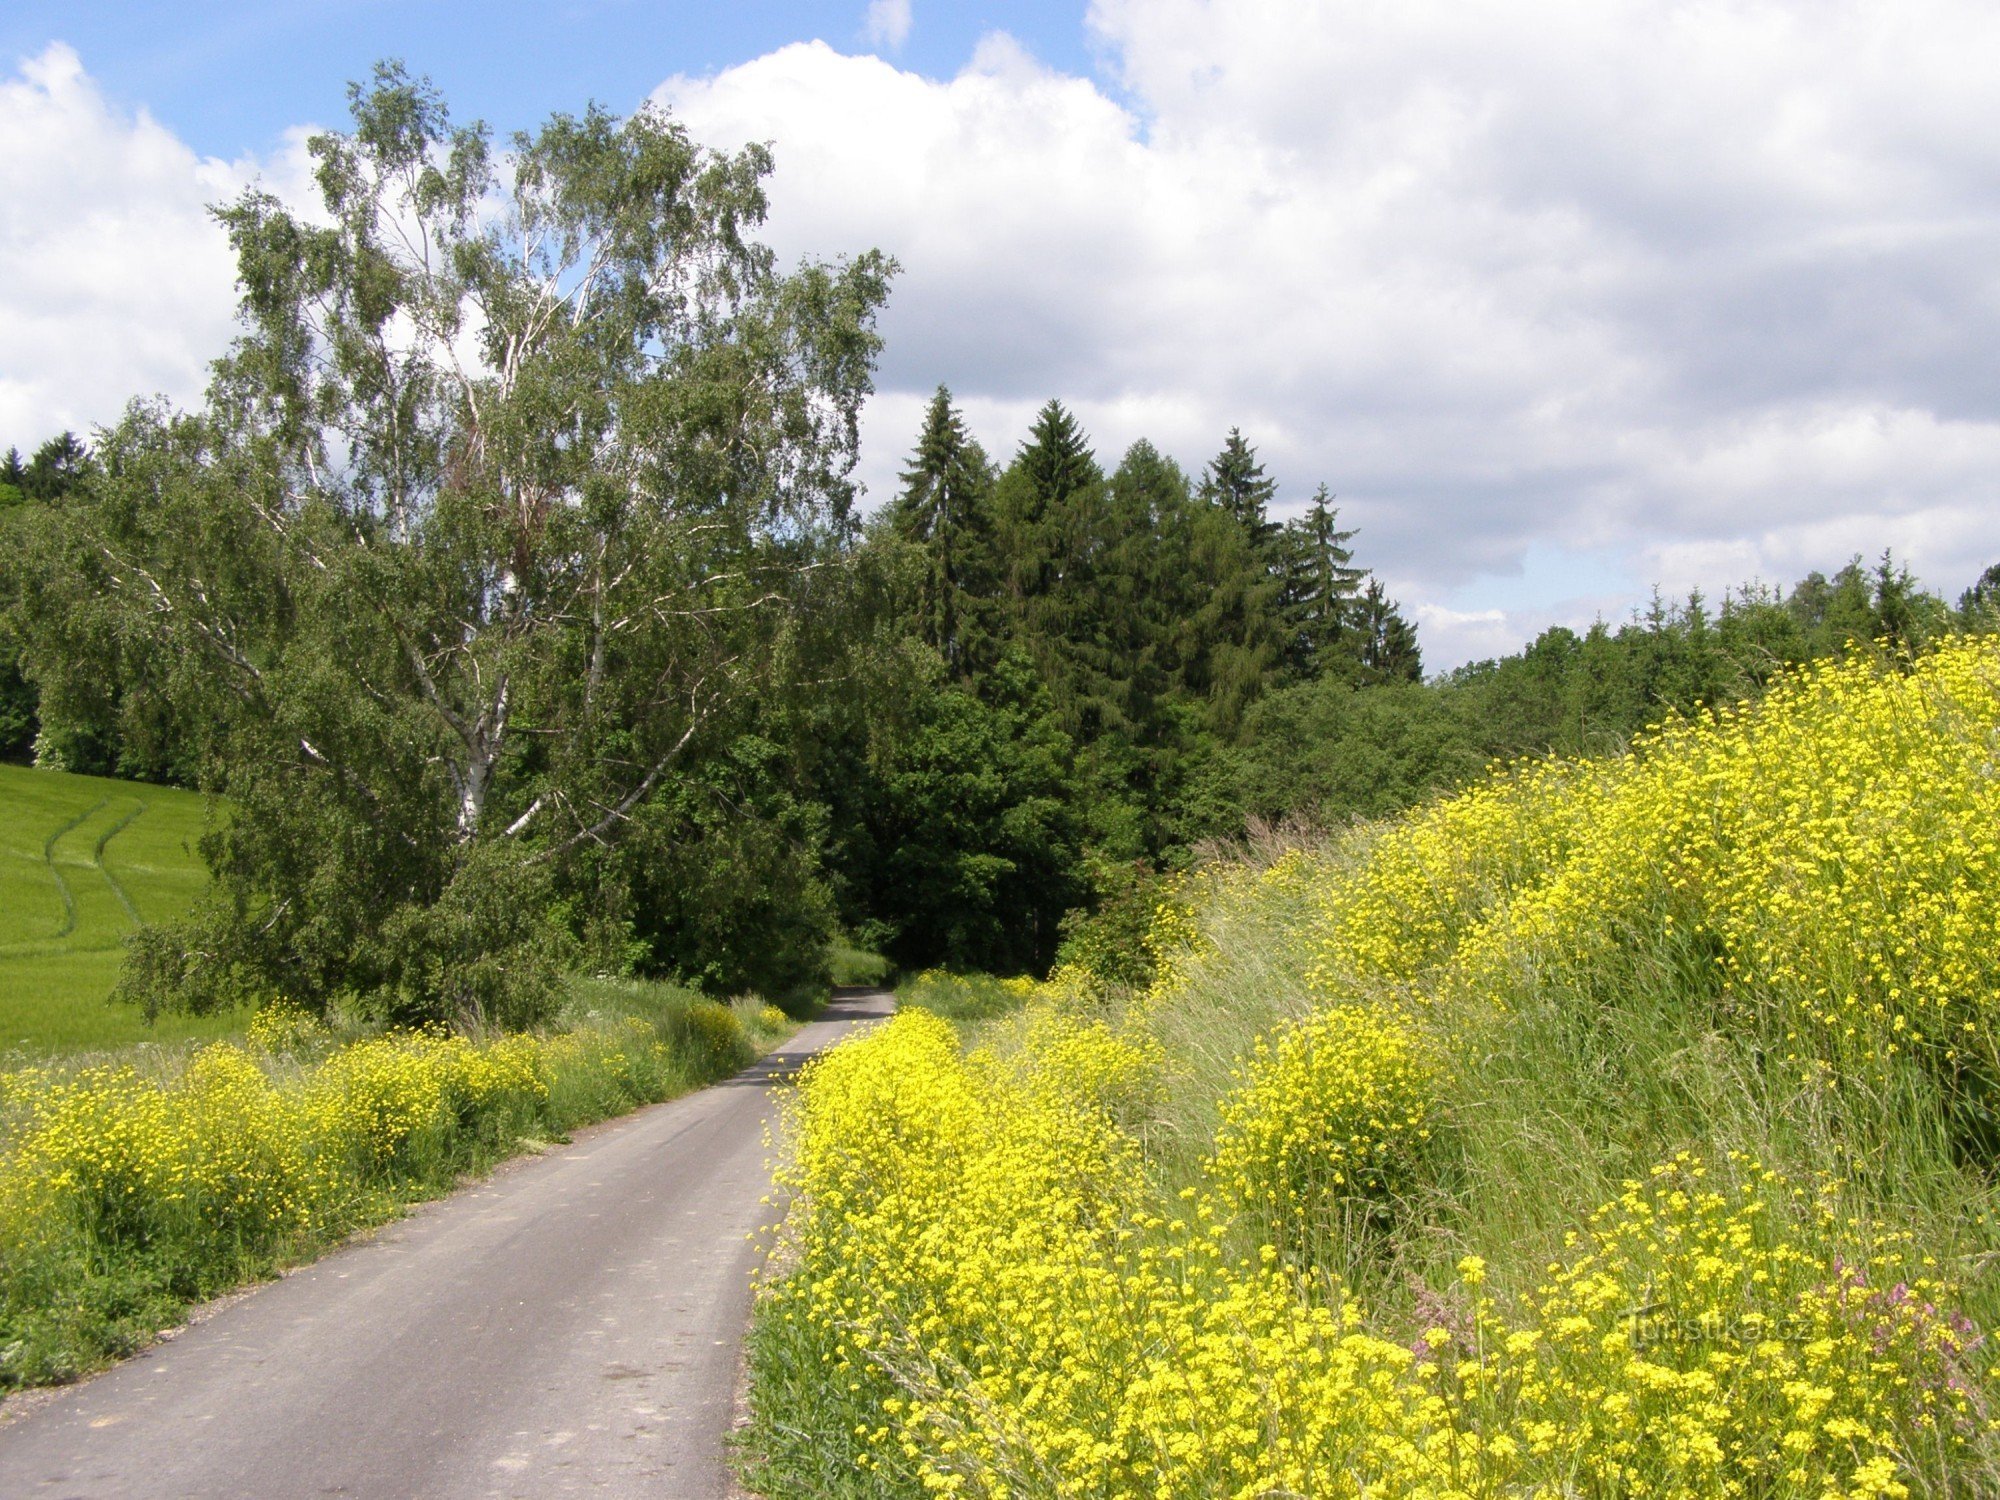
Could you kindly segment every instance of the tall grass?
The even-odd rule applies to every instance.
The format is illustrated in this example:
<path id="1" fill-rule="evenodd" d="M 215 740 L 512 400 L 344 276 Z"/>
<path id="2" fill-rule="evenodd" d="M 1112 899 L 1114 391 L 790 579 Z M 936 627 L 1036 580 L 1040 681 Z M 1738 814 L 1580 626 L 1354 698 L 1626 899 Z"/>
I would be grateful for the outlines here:
<path id="1" fill-rule="evenodd" d="M 1401 819 L 1327 840 L 1242 849 L 1163 895 L 1151 935 L 1157 979 L 1137 996 L 1067 986 L 962 1056 L 948 1037 L 901 1020 L 806 1077 L 788 1250 L 806 1273 L 779 1280 L 765 1298 L 753 1347 L 756 1475 L 773 1495 L 807 1494 L 814 1443 L 856 1463 L 843 1493 L 1027 1495 L 1973 1495 L 2000 1492 L 2000 1354 L 1982 1331 L 2000 1322 L 1994 1085 L 2000 1074 L 2000 660 L 1991 643 L 1955 642 L 1914 663 L 1848 661 L 1782 683 L 1763 705 L 1664 728 L 1617 761 L 1520 765 Z"/>
<path id="2" fill-rule="evenodd" d="M 750 999 L 727 1006 L 667 986 L 580 983 L 573 1026 L 557 1034 L 472 1037 L 407 1032 L 342 1043 L 306 1014 L 275 1005 L 260 1012 L 245 1042 L 37 1065 L 0 1075 L 0 1389 L 64 1380 L 147 1342 L 189 1302 L 270 1273 L 508 1156 L 586 1124 L 683 1091 L 738 1069 L 792 1024 L 776 1010 Z"/>
<path id="3" fill-rule="evenodd" d="M 1017 978 L 998 978 L 983 974 L 960 974 L 932 968 L 902 980 L 894 992 L 899 1009 L 920 1008 L 947 1019 L 970 1022 L 995 1018 L 1019 1009 L 1037 991 L 1034 982 Z"/>

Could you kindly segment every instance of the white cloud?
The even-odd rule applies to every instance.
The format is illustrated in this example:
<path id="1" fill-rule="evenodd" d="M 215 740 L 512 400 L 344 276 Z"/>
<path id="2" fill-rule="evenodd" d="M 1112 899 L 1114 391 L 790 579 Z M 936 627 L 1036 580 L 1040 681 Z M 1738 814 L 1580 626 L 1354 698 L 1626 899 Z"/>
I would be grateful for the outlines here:
<path id="1" fill-rule="evenodd" d="M 886 46 L 892 50 L 900 49 L 908 37 L 912 24 L 911 0 L 870 0 L 866 13 L 865 34 L 873 45 Z"/>
<path id="2" fill-rule="evenodd" d="M 1314 0 L 1095 0 L 1088 21 L 1110 85 L 1051 71 L 1004 34 L 987 37 L 957 77 L 933 79 L 818 44 L 795 45 L 708 78 L 671 78 L 658 92 L 704 140 L 777 143 L 771 237 L 789 255 L 883 246 L 904 264 L 886 319 L 882 390 L 864 422 L 864 473 L 879 500 L 891 489 L 931 387 L 950 382 L 978 435 L 1005 459 L 1046 397 L 1070 402 L 1108 461 L 1140 434 L 1196 468 L 1240 425 L 1297 506 L 1325 479 L 1371 563 L 1418 613 L 1435 667 L 1515 643 L 1497 632 L 1622 614 L 1652 586 L 1718 588 L 1750 572 L 1777 583 L 1891 545 L 1932 585 L 1953 592 L 2000 554 L 1991 523 L 2000 482 L 2000 193 L 2000 111 L 1988 74 L 2000 46 L 2000 12 L 1971 0 L 1590 0 L 1410 0 L 1330 6 Z M 233 195 L 257 165 L 200 159 L 155 122 L 111 108 L 68 49 L 53 47 L 0 88 L 0 441 L 106 420 L 136 391 L 193 399 L 231 331 L 230 257 L 203 205 Z M 900 44 L 909 7 L 876 3 L 867 18 L 877 44 Z M 1591 559 L 1587 578 L 1536 562 L 1537 548 Z"/>
<path id="3" fill-rule="evenodd" d="M 884 325 L 889 344 L 865 465 L 880 497 L 913 435 L 917 397 L 943 379 L 963 398 L 975 430 L 1004 458 L 1044 397 L 1070 401 L 1108 458 L 1141 433 L 1194 466 L 1237 424 L 1254 440 L 1295 505 L 1323 478 L 1361 529 L 1361 555 L 1404 589 L 1437 666 L 1490 650 L 1491 610 L 1538 541 L 1616 557 L 1632 591 L 1503 608 L 1509 624 L 1570 606 L 1616 618 L 1652 585 L 1723 587 L 1747 567 L 1776 582 L 1891 545 L 1936 587 L 1954 592 L 2000 553 L 1986 523 L 2000 471 L 2000 394 L 1989 374 L 2000 331 L 2000 203 L 1992 189 L 2000 120 L 1984 61 L 2000 51 L 2000 13 L 1967 0 L 1922 0 L 1892 8 L 1862 0 L 1562 0 L 1551 7 L 1436 0 L 1330 6 L 1303 0 L 1096 0 L 1089 21 L 1121 93 L 1046 70 L 1006 38 L 990 38 L 958 77 L 936 81 L 815 45 L 791 47 L 707 79 L 670 79 L 660 94 L 707 140 L 777 142 L 773 235 L 792 253 L 883 245 L 905 266 Z"/>
<path id="4" fill-rule="evenodd" d="M 201 159 L 147 115 L 125 116 L 109 105 L 70 48 L 55 44 L 0 84 L 0 263 L 8 268 L 0 283 L 0 441 L 29 447 L 64 427 L 81 431 L 114 419 L 132 395 L 164 393 L 184 401 L 200 395 L 209 362 L 223 351 L 233 326 L 235 262 L 204 205 L 236 195 L 247 178 L 246 167 Z"/>

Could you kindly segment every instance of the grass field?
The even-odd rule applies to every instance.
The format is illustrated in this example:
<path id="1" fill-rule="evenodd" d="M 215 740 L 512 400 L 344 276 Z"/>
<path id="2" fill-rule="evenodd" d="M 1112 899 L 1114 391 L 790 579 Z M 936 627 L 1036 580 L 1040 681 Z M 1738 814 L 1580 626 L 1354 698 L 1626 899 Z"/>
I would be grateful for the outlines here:
<path id="1" fill-rule="evenodd" d="M 168 919 L 188 907 L 209 878 L 195 850 L 207 814 L 202 796 L 176 789 L 13 766 L 0 766 L 0 1052 L 52 1053 L 232 1034 L 241 1029 L 244 1017 L 168 1018 L 150 1027 L 135 1010 L 107 1002 L 123 957 L 123 942 L 141 923 Z"/>

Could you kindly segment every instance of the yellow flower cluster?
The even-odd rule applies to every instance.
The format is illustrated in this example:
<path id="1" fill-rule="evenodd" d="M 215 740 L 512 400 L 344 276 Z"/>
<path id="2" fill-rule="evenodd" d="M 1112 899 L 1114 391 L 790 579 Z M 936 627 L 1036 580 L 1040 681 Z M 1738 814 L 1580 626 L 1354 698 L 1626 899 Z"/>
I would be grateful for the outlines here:
<path id="1" fill-rule="evenodd" d="M 1642 948 L 1666 956 L 1735 1023 L 1762 1027 L 1777 1050 L 1838 1076 L 1877 1075 L 1896 1058 L 1916 1054 L 1949 1080 L 1972 1068 L 2000 1076 L 2000 832 L 2000 776 L 1994 773 L 2000 717 L 2000 648 L 1989 638 L 1956 639 L 1900 670 L 1868 659 L 1823 664 L 1780 683 L 1755 707 L 1726 707 L 1656 730 L 1627 757 L 1606 763 L 1520 765 L 1380 831 L 1366 857 L 1323 878 L 1312 989 L 1333 1002 L 1368 993 L 1496 998 L 1553 978 L 1588 985 L 1610 955 Z"/>
<path id="2" fill-rule="evenodd" d="M 1983 1423 L 1980 1374 L 1971 1364 L 1978 1333 L 1947 1309 L 1953 1290 L 1931 1275 L 1906 1273 L 1920 1259 L 1897 1237 L 1867 1238 L 1865 1224 L 1840 1221 L 1827 1194 L 1811 1195 L 1745 1156 L 1713 1169 L 1697 1156 L 1682 1153 L 1599 1212 L 1528 1306 L 1523 1326 L 1509 1330 L 1484 1303 L 1480 1323 L 1486 1361 L 1475 1403 L 1482 1419 L 1520 1433 L 1521 1475 L 1540 1480 L 1559 1472 L 1584 1493 L 1629 1496 L 1908 1495 L 1901 1476 L 1908 1455 L 1961 1449 Z M 1846 1241 L 1852 1259 L 1826 1251 Z"/>
<path id="3" fill-rule="evenodd" d="M 1183 873 L 1170 876 L 1163 881 L 1151 913 L 1142 944 L 1153 976 L 1147 994 L 1155 1001 L 1169 1000 L 1185 980 L 1185 967 L 1189 956 L 1200 951 L 1206 942 L 1192 895 L 1190 877 Z"/>
<path id="4" fill-rule="evenodd" d="M 527 1137 L 546 1138 L 740 1063 L 750 1050 L 735 1012 L 703 1001 L 659 1024 L 633 1017 L 548 1037 L 517 1035 L 480 1041 L 436 1032 L 396 1033 L 331 1050 L 317 1063 L 285 1054 L 307 1042 L 328 1042 L 324 1029 L 293 1011 L 261 1021 L 247 1047 L 218 1042 L 195 1053 L 178 1071 L 121 1065 L 28 1068 L 0 1075 L 0 1387 L 66 1376 L 156 1328 L 177 1301 L 219 1290 L 296 1255 L 311 1244 L 380 1218 L 409 1196 L 434 1191 Z"/>
<path id="5" fill-rule="evenodd" d="M 279 998 L 267 1001 L 258 1008 L 249 1025 L 247 1039 L 253 1049 L 274 1054 L 294 1052 L 311 1045 L 328 1041 L 331 1035 L 323 1022 L 309 1012 L 287 1000 Z"/>
<path id="6" fill-rule="evenodd" d="M 1147 1213 L 1137 1142 L 1112 1119 L 1135 1060 L 1109 1027 L 1045 1017 L 1029 1021 L 1028 1059 L 1005 1061 L 987 1049 L 962 1058 L 949 1022 L 912 1010 L 807 1068 L 796 1112 L 789 1274 L 767 1289 L 766 1315 L 796 1326 L 819 1353 L 822 1379 L 876 1415 L 861 1433 L 864 1463 L 911 1475 L 932 1493 L 1188 1496 L 1358 1493 L 1342 1474 L 1358 1451 L 1392 1455 L 1407 1446 L 1410 1352 L 1361 1332 L 1358 1309 L 1302 1302 L 1282 1267 L 1233 1268 L 1219 1249 L 1221 1227 L 1205 1204 L 1171 1220 Z M 1113 1085 L 1110 1098 L 1088 1092 L 1092 1079 Z"/>
<path id="7" fill-rule="evenodd" d="M 682 1024 L 685 1038 L 699 1056 L 726 1059 L 735 1057 L 745 1045 L 745 1035 L 741 1021 L 730 1006 L 711 1000 L 700 1000 L 687 1007 Z"/>
<path id="8" fill-rule="evenodd" d="M 1945 1310 L 1948 1287 L 1898 1273 L 1909 1248 L 1877 1243 L 1751 1160 L 1714 1175 L 1694 1156 L 1668 1162 L 1599 1214 L 1525 1306 L 1506 1314 L 1482 1294 L 1483 1260 L 1460 1262 L 1464 1328 L 1427 1327 L 1411 1347 L 1386 1337 L 1336 1280 L 1301 1281 L 1274 1246 L 1245 1261 L 1227 1251 L 1226 1209 L 1192 1189 L 1168 1211 L 1152 1208 L 1138 1142 L 1089 1083 L 1123 1076 L 1124 1060 L 1078 1068 L 1078 1050 L 1126 1046 L 1109 1028 L 1030 1022 L 1025 1047 L 1055 1046 L 1062 1089 L 1038 1086 L 1035 1060 L 960 1053 L 948 1022 L 915 1010 L 808 1067 L 795 1110 L 788 1274 L 767 1288 L 765 1316 L 783 1320 L 817 1356 L 820 1379 L 857 1411 L 861 1462 L 933 1494 L 994 1496 L 1249 1497 L 1279 1494 L 1457 1500 L 1508 1495 L 1840 1497 L 1905 1496 L 1908 1455 L 1961 1449 L 1984 1418 L 1970 1361 L 1977 1336 Z M 1856 1247 L 1846 1261 L 1822 1248 L 1845 1233 Z"/>
<path id="9" fill-rule="evenodd" d="M 1307 977 L 1317 992 L 1339 1000 L 1360 992 L 1406 993 L 1451 959 L 1462 938 L 1516 887 L 1567 858 L 1611 789 L 1602 767 L 1555 763 L 1526 763 L 1497 772 L 1467 790 L 1385 827 L 1358 860 L 1321 881 L 1320 951 Z"/>
<path id="10" fill-rule="evenodd" d="M 1991 1491 L 1996 1369 L 1934 1255 L 1850 1205 L 1908 1203 L 1864 1138 L 1869 1113 L 1930 1109 L 1940 1178 L 1989 1164 L 2000 1022 L 2000 644 L 1956 639 L 1916 661 L 1848 660 L 1801 672 L 1761 702 L 1665 726 L 1611 762 L 1522 764 L 1336 849 L 1183 877 L 1160 901 L 1147 943 L 1159 979 L 1128 1006 L 1079 1007 L 1058 983 L 963 1056 L 948 1022 L 913 1011 L 808 1069 L 796 1107 L 790 1273 L 766 1295 L 856 1418 L 854 1439 L 894 1492 L 1045 1496 L 1723 1496 L 1785 1500 Z M 1854 1180 L 1800 1184 L 1742 1154 L 1673 1154 L 1687 1124 L 1648 1117 L 1606 1149 L 1670 1157 L 1586 1220 L 1598 1187 L 1561 1206 L 1578 1226 L 1559 1255 L 1476 1241 L 1452 1280 L 1393 1259 L 1458 1237 L 1452 1194 L 1522 1148 L 1454 1155 L 1491 1101 L 1468 1095 L 1467 1078 L 1508 1081 L 1507 1031 L 1552 1013 L 1561 1021 L 1527 1065 L 1567 1066 L 1567 1039 L 1639 1017 L 1673 1040 L 1671 1052 L 1584 1053 L 1577 1065 L 1672 1067 L 1681 1038 L 1726 1040 L 1769 1141 L 1803 1128 Z M 1205 1174 L 1177 1197 L 1158 1188 L 1147 1146 L 1204 1128 L 1200 1114 L 1158 1109 L 1239 981 L 1263 1016 L 1293 1014 L 1301 989 L 1320 1007 L 1256 1043 L 1216 1110 Z M 1344 1265 L 1383 1307 L 1371 1313 L 1336 1274 Z M 1383 1261 L 1348 1253 L 1382 1224 Z M 1412 1204 L 1440 1217 L 1406 1226 Z"/>
<path id="11" fill-rule="evenodd" d="M 406 1033 L 341 1049 L 319 1066 L 281 1080 L 265 1072 L 252 1052 L 225 1042 L 204 1048 L 171 1080 L 148 1079 L 129 1066 L 89 1068 L 69 1076 L 10 1079 L 9 1097 L 21 1100 L 0 1155 L 0 1202 L 8 1229 L 46 1229 L 57 1218 L 106 1239 L 148 1241 L 164 1236 L 282 1241 L 342 1218 L 373 1179 L 418 1152 L 443 1150 L 445 1139 L 504 1112 L 521 1122 L 548 1093 L 540 1042 L 516 1037 L 479 1045 L 461 1037 Z"/>
<path id="12" fill-rule="evenodd" d="M 1261 1231 L 1291 1259 L 1311 1258 L 1316 1247 L 1357 1230 L 1415 1183 L 1424 1147 L 1429 1142 L 1443 1087 L 1442 1069 L 1429 1044 L 1411 1026 L 1366 1006 L 1326 1008 L 1283 1030 L 1276 1039 L 1259 1038 L 1236 1091 L 1222 1101 L 1210 1173 L 1221 1200 L 1233 1210 L 1250 1214 Z"/>

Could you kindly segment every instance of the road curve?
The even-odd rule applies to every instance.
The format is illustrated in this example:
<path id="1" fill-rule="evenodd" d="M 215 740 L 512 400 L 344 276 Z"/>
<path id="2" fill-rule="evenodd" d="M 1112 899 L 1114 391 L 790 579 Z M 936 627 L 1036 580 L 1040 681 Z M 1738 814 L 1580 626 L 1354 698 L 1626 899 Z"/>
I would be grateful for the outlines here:
<path id="1" fill-rule="evenodd" d="M 0 1421 L 0 1495 L 12 1500 L 280 1500 L 323 1495 L 379 1500 L 506 1500 L 585 1495 L 611 1500 L 716 1500 L 732 1491 L 724 1455 L 756 1251 L 749 1238 L 769 1214 L 764 1125 L 774 1111 L 773 1093 L 805 1057 L 890 1010 L 887 995 L 842 996 L 784 1047 L 727 1082 L 592 1130 L 571 1145 L 520 1163 L 215 1311 L 175 1338 L 82 1385 Z"/>

